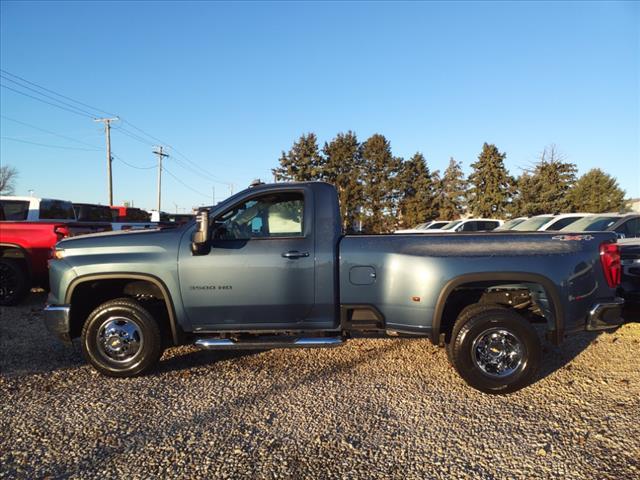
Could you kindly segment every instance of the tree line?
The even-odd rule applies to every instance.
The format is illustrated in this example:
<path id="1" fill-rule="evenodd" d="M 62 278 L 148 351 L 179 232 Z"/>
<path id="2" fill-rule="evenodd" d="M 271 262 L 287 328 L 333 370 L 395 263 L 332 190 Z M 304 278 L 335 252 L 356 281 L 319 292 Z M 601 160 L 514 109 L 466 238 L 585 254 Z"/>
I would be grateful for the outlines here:
<path id="1" fill-rule="evenodd" d="M 320 148 L 315 133 L 304 134 L 279 158 L 279 166 L 272 171 L 276 181 L 326 181 L 336 186 L 339 196 L 343 225 L 346 231 L 362 230 L 373 233 L 389 232 L 402 227 L 407 228 L 433 219 L 454 220 L 464 215 L 494 218 L 510 218 L 548 213 L 585 212 L 600 213 L 624 209 L 624 191 L 620 189 L 615 179 L 598 168 L 589 171 L 578 178 L 576 164 L 564 160 L 553 145 L 545 148 L 536 163 L 517 177 L 511 175 L 504 164 L 506 154 L 492 144 L 484 143 L 468 177 L 464 175 L 461 162 L 451 158 L 443 174 L 438 170 L 431 170 L 424 155 L 418 152 L 406 160 L 393 154 L 390 142 L 382 134 L 375 134 L 361 143 L 353 131 L 338 134 Z"/>

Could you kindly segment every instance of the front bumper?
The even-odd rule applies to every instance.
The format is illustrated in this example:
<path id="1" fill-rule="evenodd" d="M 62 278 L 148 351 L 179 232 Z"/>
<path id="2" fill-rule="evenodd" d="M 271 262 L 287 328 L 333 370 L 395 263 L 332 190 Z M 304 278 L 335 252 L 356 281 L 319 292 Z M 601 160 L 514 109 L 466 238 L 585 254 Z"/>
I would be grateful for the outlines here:
<path id="1" fill-rule="evenodd" d="M 621 325 L 624 321 L 622 317 L 622 311 L 624 303 L 624 299 L 617 297 L 610 300 L 597 303 L 593 305 L 587 317 L 585 329 L 589 331 L 597 331 L 611 329 L 615 328 Z"/>
<path id="2" fill-rule="evenodd" d="M 44 309 L 44 321 L 46 328 L 64 342 L 69 343 L 71 342 L 70 329 L 70 306 L 66 305 L 46 305 Z"/>

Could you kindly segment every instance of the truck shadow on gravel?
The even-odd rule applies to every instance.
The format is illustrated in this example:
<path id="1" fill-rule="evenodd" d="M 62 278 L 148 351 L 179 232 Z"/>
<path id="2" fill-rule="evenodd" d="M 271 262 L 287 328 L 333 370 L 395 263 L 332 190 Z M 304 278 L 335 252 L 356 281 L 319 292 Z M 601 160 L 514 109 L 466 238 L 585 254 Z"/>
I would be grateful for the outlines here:
<path id="1" fill-rule="evenodd" d="M 543 354 L 541 367 L 538 376 L 538 381 L 563 368 L 569 368 L 572 361 L 579 355 L 593 344 L 613 337 L 620 327 L 611 330 L 598 332 L 582 332 L 568 337 L 560 346 L 556 346 L 548 342 L 543 342 Z M 640 322 L 640 306 L 630 306 L 625 308 L 622 315 L 626 323 Z"/>
<path id="2" fill-rule="evenodd" d="M 199 350 L 194 347 L 177 347 L 167 351 L 157 366 L 150 374 L 162 374 L 177 371 L 187 371 L 193 368 L 204 367 L 213 365 L 218 362 L 234 360 L 253 356 L 266 351 L 262 349 L 242 350 L 226 350 L 215 351 Z M 177 353 L 173 350 L 179 350 Z"/>
<path id="3" fill-rule="evenodd" d="M 599 341 L 600 332 L 584 332 L 568 337 L 561 345 L 557 346 L 545 341 L 542 344 L 542 361 L 536 382 L 541 380 L 551 375 L 555 372 L 570 365 L 573 360 L 591 345 Z M 535 383 L 528 388 L 535 388 Z"/>

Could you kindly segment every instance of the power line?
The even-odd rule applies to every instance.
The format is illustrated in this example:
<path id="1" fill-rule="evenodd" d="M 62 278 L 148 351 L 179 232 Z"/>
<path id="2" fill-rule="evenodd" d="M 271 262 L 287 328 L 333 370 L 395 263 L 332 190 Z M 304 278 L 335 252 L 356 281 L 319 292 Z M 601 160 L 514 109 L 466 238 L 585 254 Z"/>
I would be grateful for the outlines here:
<path id="1" fill-rule="evenodd" d="M 1 77 L 23 88 L 31 91 L 41 96 L 58 103 L 53 103 L 43 99 L 13 88 L 3 84 L 0 86 L 14 92 L 41 102 L 75 114 L 94 119 L 97 117 L 90 112 L 23 84 L 18 81 L 20 81 L 61 98 L 65 99 L 93 110 L 115 116 L 114 114 L 62 94 L 7 71 L 0 68 Z M 183 159 L 183 162 L 174 156 L 177 164 L 183 168 L 201 177 L 203 176 L 213 182 L 231 186 L 232 184 L 224 181 L 219 177 L 207 171 L 175 147 L 152 135 L 129 121 L 123 119 L 121 121 L 148 138 L 165 145 Z M 122 133 L 127 136 L 146 145 L 152 146 L 155 144 L 148 141 L 142 136 L 122 127 L 113 127 Z M 8 74 L 12 78 L 7 77 Z"/>
<path id="2" fill-rule="evenodd" d="M 112 157 L 118 160 L 125 165 L 135 169 L 144 170 L 154 169 L 158 166 L 154 165 L 141 167 L 142 166 L 137 166 L 127 162 L 119 156 L 115 154 L 112 153 Z"/>
<path id="3" fill-rule="evenodd" d="M 20 124 L 51 135 L 64 139 L 71 141 L 97 149 L 101 147 L 95 145 L 64 135 L 44 129 L 28 123 L 9 117 L 4 115 L 0 115 L 1 118 Z"/>
<path id="4" fill-rule="evenodd" d="M 163 170 L 175 180 L 182 185 L 192 191 L 198 194 L 206 197 L 208 198 L 211 196 L 208 194 L 204 194 L 204 193 L 193 188 L 185 183 L 172 173 L 164 167 Z"/>
<path id="5" fill-rule="evenodd" d="M 62 106 L 58 104 L 55 104 L 29 94 L 25 93 L 3 84 L 0 84 L 0 87 L 10 90 L 14 92 L 33 99 L 41 102 L 67 111 L 82 116 L 93 119 L 94 116 L 78 112 L 80 111 L 70 109 Z"/>
<path id="6" fill-rule="evenodd" d="M 154 146 L 154 144 L 145 140 L 145 139 L 139 136 L 138 135 L 127 130 L 122 127 L 115 127 L 114 125 L 113 129 L 118 131 L 127 136 L 139 142 L 149 146 Z"/>
<path id="7" fill-rule="evenodd" d="M 72 147 L 54 145 L 41 143 L 29 141 L 12 137 L 1 136 L 0 139 L 13 141 L 28 144 L 38 146 L 51 148 L 71 150 L 84 151 L 101 151 L 96 148 L 88 149 L 90 148 Z"/>
<path id="8" fill-rule="evenodd" d="M 205 176 L 214 182 L 229 185 L 231 183 L 223 181 L 218 177 L 205 170 L 175 147 L 152 135 L 128 121 L 124 119 L 122 121 L 131 127 L 154 141 L 159 142 L 163 144 L 192 165 L 198 170 L 194 172 L 193 168 L 179 162 L 179 160 L 174 157 L 183 168 L 187 169 L 200 176 Z M 141 139 L 137 134 L 135 138 L 144 143 L 151 144 Z"/>
<path id="9" fill-rule="evenodd" d="M 41 92 L 37 90 L 27 86 L 8 77 L 4 75 L 0 74 L 0 78 L 2 78 L 10 82 L 11 82 L 20 87 L 26 89 L 44 97 L 52 100 L 66 106 L 79 111 L 88 115 L 95 116 L 90 112 L 66 102 L 60 100 L 50 95 Z"/>
<path id="10" fill-rule="evenodd" d="M 7 71 L 3 69 L 0 69 L 0 72 L 9 75 L 22 81 L 28 84 L 36 87 L 65 99 L 72 101 L 80 105 L 84 106 L 93 110 L 95 110 L 113 117 L 117 115 L 87 104 L 72 98 L 64 95 L 37 84 L 24 78 Z"/>

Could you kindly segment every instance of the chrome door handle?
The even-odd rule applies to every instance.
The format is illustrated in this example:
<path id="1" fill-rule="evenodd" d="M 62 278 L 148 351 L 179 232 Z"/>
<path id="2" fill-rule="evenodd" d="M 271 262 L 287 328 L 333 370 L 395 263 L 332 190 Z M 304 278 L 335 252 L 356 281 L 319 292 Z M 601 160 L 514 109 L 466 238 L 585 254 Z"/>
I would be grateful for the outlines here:
<path id="1" fill-rule="evenodd" d="M 308 257 L 310 256 L 309 252 L 289 251 L 287 252 L 282 253 L 282 257 L 290 259 L 295 259 L 304 257 Z"/>

